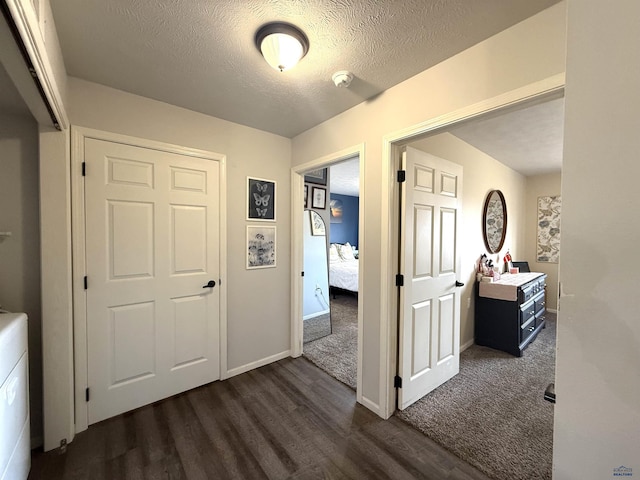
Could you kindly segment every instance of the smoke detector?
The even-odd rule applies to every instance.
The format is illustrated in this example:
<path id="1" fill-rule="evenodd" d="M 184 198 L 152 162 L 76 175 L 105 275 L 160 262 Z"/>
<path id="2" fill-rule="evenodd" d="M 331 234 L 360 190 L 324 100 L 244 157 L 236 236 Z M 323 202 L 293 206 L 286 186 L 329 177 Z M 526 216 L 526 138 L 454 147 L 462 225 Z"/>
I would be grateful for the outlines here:
<path id="1" fill-rule="evenodd" d="M 353 79 L 353 74 L 347 71 L 339 71 L 333 74 L 332 79 L 336 87 L 341 87 L 348 88 Z"/>

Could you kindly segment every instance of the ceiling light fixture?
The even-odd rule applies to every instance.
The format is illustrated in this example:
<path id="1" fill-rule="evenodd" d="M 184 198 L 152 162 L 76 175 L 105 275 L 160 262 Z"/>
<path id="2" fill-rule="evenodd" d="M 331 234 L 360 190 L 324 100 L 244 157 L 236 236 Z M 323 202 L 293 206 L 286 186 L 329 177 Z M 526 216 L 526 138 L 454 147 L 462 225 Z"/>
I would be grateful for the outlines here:
<path id="1" fill-rule="evenodd" d="M 257 47 L 261 52 L 267 63 L 277 70 L 283 71 L 291 68 L 297 64 L 306 54 L 309 48 L 309 42 L 305 34 L 299 29 L 293 25 L 282 22 L 273 22 L 264 25 L 256 32 L 255 41 Z"/>

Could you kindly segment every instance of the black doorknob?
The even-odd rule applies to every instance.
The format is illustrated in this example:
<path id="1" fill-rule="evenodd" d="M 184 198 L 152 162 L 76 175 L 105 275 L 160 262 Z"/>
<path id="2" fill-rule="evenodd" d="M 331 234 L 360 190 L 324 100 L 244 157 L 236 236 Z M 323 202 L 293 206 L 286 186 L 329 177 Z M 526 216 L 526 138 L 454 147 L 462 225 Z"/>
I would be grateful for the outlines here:
<path id="1" fill-rule="evenodd" d="M 455 285 L 456 287 L 460 287 L 464 286 L 464 283 L 461 282 L 456 280 Z"/>
<path id="2" fill-rule="evenodd" d="M 202 287 L 203 288 L 211 288 L 215 287 L 216 283 L 214 280 L 209 280 L 207 284 Z"/>

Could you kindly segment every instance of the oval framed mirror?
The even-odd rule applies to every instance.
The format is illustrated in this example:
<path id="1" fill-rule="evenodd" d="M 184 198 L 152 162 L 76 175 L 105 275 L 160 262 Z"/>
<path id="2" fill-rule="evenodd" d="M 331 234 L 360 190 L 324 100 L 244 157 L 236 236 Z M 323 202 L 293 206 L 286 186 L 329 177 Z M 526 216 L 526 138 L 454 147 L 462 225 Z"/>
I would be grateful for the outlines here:
<path id="1" fill-rule="evenodd" d="M 483 217 L 483 236 L 486 247 L 489 253 L 497 253 L 502 249 L 506 235 L 507 223 L 507 212 L 506 203 L 503 195 L 500 190 L 493 190 L 488 193 L 484 206 Z"/>

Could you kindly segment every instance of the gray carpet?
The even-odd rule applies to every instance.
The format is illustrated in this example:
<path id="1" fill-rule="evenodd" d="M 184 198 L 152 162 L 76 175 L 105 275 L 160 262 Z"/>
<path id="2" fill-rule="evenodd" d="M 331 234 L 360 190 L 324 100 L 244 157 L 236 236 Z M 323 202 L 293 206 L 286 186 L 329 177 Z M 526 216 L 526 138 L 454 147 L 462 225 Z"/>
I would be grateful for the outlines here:
<path id="1" fill-rule="evenodd" d="M 330 314 L 325 314 L 304 321 L 303 326 L 303 342 L 306 343 L 316 340 L 331 334 L 332 333 L 331 328 Z"/>
<path id="2" fill-rule="evenodd" d="M 312 362 L 335 378 L 356 390 L 357 368 L 357 296 L 349 294 L 338 294 L 336 299 L 332 299 L 330 304 L 331 312 L 332 334 L 311 342 L 304 344 L 303 355 Z M 305 322 L 304 336 L 307 337 L 307 327 Z"/>
<path id="3" fill-rule="evenodd" d="M 397 416 L 496 480 L 551 480 L 553 421 L 553 405 L 543 400 L 544 388 L 555 379 L 555 344 L 556 314 L 547 313 L 547 325 L 520 358 L 492 349 L 474 345 L 461 354 L 459 374 L 402 412 L 396 412 Z M 333 334 L 304 345 L 304 356 L 334 377 L 355 389 L 357 365 L 357 297 L 339 296 L 332 304 Z"/>
<path id="4" fill-rule="evenodd" d="M 490 348 L 473 345 L 461 354 L 460 373 L 452 379 L 397 415 L 466 461 L 496 480 L 534 480 L 551 479 L 553 427 L 553 405 L 543 399 L 544 389 L 555 379 L 555 346 L 556 314 L 547 313 L 547 325 L 520 358 Z"/>

